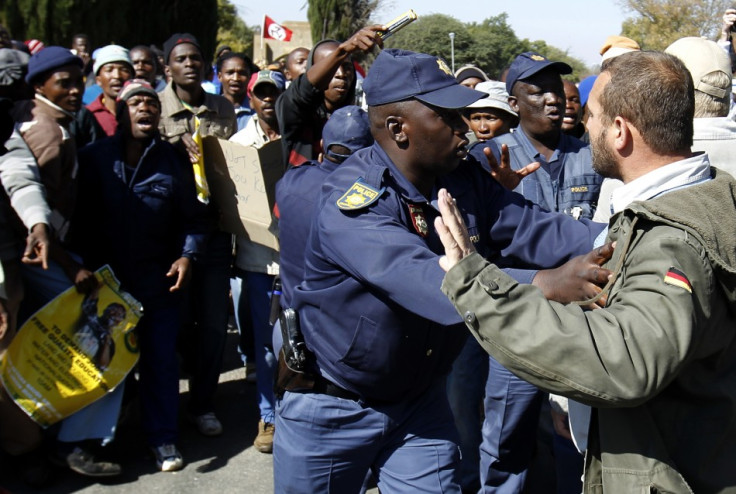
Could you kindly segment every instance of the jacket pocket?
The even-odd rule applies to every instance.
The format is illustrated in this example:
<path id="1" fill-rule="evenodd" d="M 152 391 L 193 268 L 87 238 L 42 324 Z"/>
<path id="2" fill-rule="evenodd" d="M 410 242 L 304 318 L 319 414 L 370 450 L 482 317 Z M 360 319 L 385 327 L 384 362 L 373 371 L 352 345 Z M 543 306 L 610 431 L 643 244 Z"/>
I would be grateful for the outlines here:
<path id="1" fill-rule="evenodd" d="M 375 359 L 372 356 L 375 350 L 374 346 L 377 330 L 377 324 L 364 316 L 361 316 L 357 324 L 350 344 L 347 350 L 339 361 L 352 367 L 361 368 L 372 368 L 372 364 Z"/>

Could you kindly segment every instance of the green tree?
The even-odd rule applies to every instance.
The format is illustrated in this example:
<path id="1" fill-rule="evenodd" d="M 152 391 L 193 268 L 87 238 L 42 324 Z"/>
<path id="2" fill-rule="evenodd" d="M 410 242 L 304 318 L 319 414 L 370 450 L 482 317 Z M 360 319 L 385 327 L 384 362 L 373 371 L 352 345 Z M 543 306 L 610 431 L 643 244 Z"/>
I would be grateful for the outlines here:
<path id="1" fill-rule="evenodd" d="M 344 41 L 361 28 L 370 24 L 370 18 L 373 12 L 379 7 L 381 0 L 309 0 L 307 14 L 311 29 L 312 39 L 316 41 L 328 38 Z"/>
<path id="2" fill-rule="evenodd" d="M 69 46 L 73 35 L 81 31 L 89 35 L 94 46 L 99 47 L 113 42 L 126 46 L 154 43 L 160 45 L 174 32 L 190 32 L 197 37 L 205 53 L 213 52 L 216 37 L 218 12 L 216 0 L 161 0 L 154 2 L 147 0 L 131 0 L 124 2 L 115 2 L 107 0 L 14 0 L 1 4 L 0 16 L 15 39 L 39 39 L 48 44 Z"/>
<path id="3" fill-rule="evenodd" d="M 254 30 L 248 27 L 245 23 L 238 15 L 236 7 L 228 0 L 217 0 L 218 8 L 218 17 L 217 46 L 226 45 L 230 46 L 233 51 L 243 53 L 252 59 L 253 55 L 253 46 Z"/>
<path id="4" fill-rule="evenodd" d="M 470 49 L 474 42 L 465 24 L 450 16 L 442 14 L 432 14 L 426 16 L 422 16 L 412 23 L 395 34 L 387 40 L 384 46 L 388 48 L 398 48 L 425 53 L 441 57 L 450 63 L 451 59 L 451 46 L 449 33 L 454 31 L 455 63 L 456 68 L 467 63 L 472 63 L 474 58 Z"/>
<path id="5" fill-rule="evenodd" d="M 578 82 L 583 78 L 593 72 L 586 66 L 584 62 L 568 54 L 568 52 L 547 44 L 544 40 L 529 41 L 525 39 L 523 43 L 527 44 L 527 48 L 522 51 L 535 51 L 551 60 L 564 62 L 571 66 L 573 70 L 571 74 L 562 77 L 574 82 Z"/>
<path id="6" fill-rule="evenodd" d="M 468 27 L 469 34 L 474 41 L 471 52 L 473 59 L 472 63 L 482 68 L 491 78 L 498 79 L 502 70 L 508 66 L 518 54 L 528 50 L 526 44 L 516 36 L 515 32 L 507 22 L 508 17 L 506 13 L 495 16 L 484 20 L 480 23 L 471 23 Z"/>
<path id="7" fill-rule="evenodd" d="M 442 14 L 433 14 L 422 17 L 387 40 L 385 46 L 389 48 L 400 48 L 440 56 L 450 63 L 451 57 L 450 32 L 455 32 L 455 69 L 465 64 L 472 64 L 478 66 L 492 78 L 498 78 L 502 70 L 508 66 L 518 54 L 531 50 L 535 50 L 551 59 L 563 61 L 571 65 L 575 69 L 571 79 L 577 80 L 589 72 L 582 61 L 570 56 L 564 51 L 549 45 L 542 41 L 520 40 L 507 21 L 507 14 L 503 13 L 476 23 L 466 24 L 450 16 Z"/>
<path id="8" fill-rule="evenodd" d="M 633 13 L 633 17 L 626 19 L 622 26 L 622 34 L 637 41 L 642 49 L 663 50 L 670 44 L 681 37 L 689 36 L 706 37 L 714 40 L 720 30 L 722 16 L 726 9 L 733 4 L 733 0 L 618 0 L 624 9 Z"/>

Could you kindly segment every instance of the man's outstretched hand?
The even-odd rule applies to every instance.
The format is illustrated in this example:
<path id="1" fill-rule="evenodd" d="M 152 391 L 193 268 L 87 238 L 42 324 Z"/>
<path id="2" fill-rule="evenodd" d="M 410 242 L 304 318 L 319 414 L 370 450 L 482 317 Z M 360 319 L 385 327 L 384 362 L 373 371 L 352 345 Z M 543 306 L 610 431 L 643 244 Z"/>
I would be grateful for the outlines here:
<path id="1" fill-rule="evenodd" d="M 446 272 L 456 264 L 463 258 L 476 251 L 472 243 L 459 210 L 454 200 L 446 189 L 442 188 L 438 194 L 438 202 L 441 215 L 435 219 L 435 228 L 438 233 L 443 245 L 445 249 L 445 256 L 442 256 L 439 261 L 442 269 Z"/>

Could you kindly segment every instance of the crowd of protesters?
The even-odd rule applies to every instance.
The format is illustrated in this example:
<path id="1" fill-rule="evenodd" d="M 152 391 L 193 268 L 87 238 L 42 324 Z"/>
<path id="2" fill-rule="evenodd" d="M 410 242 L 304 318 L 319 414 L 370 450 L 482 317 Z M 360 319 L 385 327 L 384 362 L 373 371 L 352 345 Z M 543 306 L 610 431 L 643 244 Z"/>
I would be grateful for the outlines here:
<path id="1" fill-rule="evenodd" d="M 44 431 L 0 388 L 0 445 L 26 482 L 38 486 L 46 482 L 49 457 L 85 477 L 119 476 L 125 466 L 106 460 L 104 444 L 112 442 L 121 410 L 129 401 L 140 403 L 142 429 L 160 471 L 178 471 L 186 465 L 177 447 L 180 415 L 188 418 L 203 436 L 219 436 L 225 429 L 214 407 L 232 305 L 246 381 L 255 384 L 260 415 L 254 448 L 274 454 L 276 492 L 359 492 L 372 477 L 383 492 L 523 492 L 534 455 L 541 409 L 551 407 L 557 493 L 589 491 L 586 450 L 605 466 L 607 451 L 594 441 L 597 424 L 587 426 L 585 441 L 576 436 L 575 403 L 516 370 L 469 333 L 440 288 L 444 274 L 437 260 L 444 251 L 433 220 L 448 211 L 444 187 L 454 196 L 474 249 L 520 283 L 537 286 L 548 299 L 568 304 L 596 294 L 607 281 L 602 265 L 612 254 L 604 244 L 609 219 L 620 210 L 626 178 L 596 165 L 596 156 L 608 151 L 605 132 L 590 133 L 585 123 L 601 105 L 613 105 L 599 93 L 627 60 L 649 55 L 632 39 L 611 35 L 601 47 L 601 74 L 571 82 L 572 67 L 534 52 L 521 53 L 495 78 L 472 64 L 452 72 L 439 57 L 400 50 L 382 50 L 381 25 L 364 27 L 346 41 L 321 40 L 310 49 L 297 47 L 278 63 L 259 68 L 244 54 L 219 46 L 212 62 L 192 33 L 173 33 L 160 49 L 150 44 L 93 46 L 88 36 L 77 33 L 67 48 L 33 40 L 18 42 L 0 25 L 0 359 L 25 320 L 70 286 L 94 301 L 98 283 L 93 271 L 107 264 L 146 310 L 136 330 L 141 350 L 136 373 L 105 396 Z M 221 199 L 209 186 L 201 138 L 212 136 L 256 149 L 280 140 L 283 176 L 274 189 L 280 248 L 274 249 L 222 227 Z M 730 155 L 736 140 L 732 86 L 733 32 L 736 9 L 725 12 L 721 42 L 683 37 L 658 56 L 681 59 L 669 70 L 693 81 L 693 115 L 680 125 L 691 129 L 691 148 L 720 170 L 736 172 Z M 684 476 L 682 486 L 697 486 L 696 492 L 724 492 L 736 485 L 719 469 L 708 482 L 677 462 L 684 456 L 670 450 L 671 458 L 653 458 Z M 379 56 L 367 74 L 353 57 L 372 51 Z M 179 411 L 179 373 L 189 379 L 190 395 Z M 280 321 L 272 315 L 275 303 L 285 312 Z M 296 327 L 289 326 L 289 309 L 296 309 Z M 596 246 L 599 258 L 580 257 Z M 665 121 L 670 113 L 650 112 Z"/>

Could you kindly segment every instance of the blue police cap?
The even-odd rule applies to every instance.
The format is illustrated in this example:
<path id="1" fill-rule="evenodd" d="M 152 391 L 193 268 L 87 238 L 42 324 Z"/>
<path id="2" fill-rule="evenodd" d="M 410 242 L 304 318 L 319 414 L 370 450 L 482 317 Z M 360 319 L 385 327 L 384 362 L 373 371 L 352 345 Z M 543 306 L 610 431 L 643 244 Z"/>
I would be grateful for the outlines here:
<path id="1" fill-rule="evenodd" d="M 453 109 L 462 108 L 487 95 L 460 85 L 444 60 L 430 55 L 397 49 L 388 49 L 381 52 L 375 60 L 368 73 L 363 84 L 363 89 L 368 105 L 375 106 L 413 98 L 437 107 Z"/>
<path id="2" fill-rule="evenodd" d="M 544 69 L 551 67 L 555 69 L 560 74 L 568 74 L 572 73 L 572 68 L 567 64 L 563 62 L 556 62 L 548 60 L 546 57 L 535 52 L 526 52 L 517 56 L 510 66 L 506 80 L 507 93 L 512 94 L 513 85 L 519 80 L 522 80 L 530 77 Z"/>
<path id="3" fill-rule="evenodd" d="M 345 159 L 348 155 L 344 155 L 333 152 L 330 148 L 334 145 L 339 145 L 349 149 L 351 154 L 363 148 L 370 146 L 373 142 L 373 138 L 370 131 L 370 125 L 367 113 L 361 108 L 357 106 L 349 105 L 336 110 L 330 117 L 323 128 L 322 137 L 325 154 L 339 160 Z"/>

